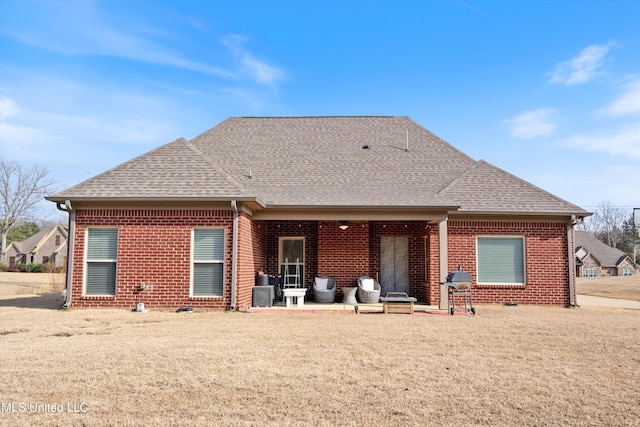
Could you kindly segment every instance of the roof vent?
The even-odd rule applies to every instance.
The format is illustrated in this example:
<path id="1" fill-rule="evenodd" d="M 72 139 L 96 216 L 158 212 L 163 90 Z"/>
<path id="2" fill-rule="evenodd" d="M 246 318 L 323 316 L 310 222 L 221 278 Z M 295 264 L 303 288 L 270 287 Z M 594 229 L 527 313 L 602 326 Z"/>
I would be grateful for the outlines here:
<path id="1" fill-rule="evenodd" d="M 367 144 L 366 144 L 361 147 L 366 150 L 370 149 L 369 148 L 369 145 Z"/>

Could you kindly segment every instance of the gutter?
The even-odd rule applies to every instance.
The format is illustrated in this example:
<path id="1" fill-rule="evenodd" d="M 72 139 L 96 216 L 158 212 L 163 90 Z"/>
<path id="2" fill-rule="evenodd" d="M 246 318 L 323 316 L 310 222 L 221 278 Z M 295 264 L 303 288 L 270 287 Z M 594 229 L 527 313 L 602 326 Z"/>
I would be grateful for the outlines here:
<path id="1" fill-rule="evenodd" d="M 568 253 L 568 270 L 569 286 L 570 306 L 575 307 L 580 307 L 577 303 L 576 298 L 575 273 L 575 250 L 573 247 L 573 229 L 574 225 L 578 224 L 583 222 L 583 218 L 572 215 L 570 220 L 567 224 L 567 231 Z"/>
<path id="2" fill-rule="evenodd" d="M 231 200 L 231 205 L 233 212 L 232 241 L 232 254 L 231 287 L 231 294 L 230 309 L 235 311 L 237 302 L 237 275 L 238 241 L 238 232 L 239 214 L 236 200 Z"/>
<path id="3" fill-rule="evenodd" d="M 62 307 L 66 309 L 71 307 L 72 301 L 73 264 L 74 254 L 74 246 L 76 222 L 76 213 L 73 209 L 69 200 L 65 200 L 64 208 L 60 202 L 56 203 L 57 210 L 69 213 L 69 233 L 67 243 L 67 257 L 66 280 L 66 297 L 65 302 Z"/>

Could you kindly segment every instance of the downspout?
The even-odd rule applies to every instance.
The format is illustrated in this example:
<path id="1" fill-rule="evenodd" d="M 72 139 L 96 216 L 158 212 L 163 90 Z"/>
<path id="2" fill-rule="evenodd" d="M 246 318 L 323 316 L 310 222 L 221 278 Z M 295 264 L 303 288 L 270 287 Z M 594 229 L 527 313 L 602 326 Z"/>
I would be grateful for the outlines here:
<path id="1" fill-rule="evenodd" d="M 567 236 L 568 258 L 569 294 L 570 300 L 569 302 L 571 307 L 580 307 L 576 301 L 576 296 L 575 277 L 574 279 L 575 271 L 575 250 L 573 247 L 573 226 L 579 223 L 575 215 L 572 215 L 571 220 L 567 224 Z"/>
<path id="2" fill-rule="evenodd" d="M 66 300 L 62 307 L 66 309 L 71 307 L 72 301 L 73 264 L 74 254 L 74 248 L 76 220 L 76 213 L 73 209 L 69 200 L 66 200 L 63 207 L 59 201 L 56 205 L 58 210 L 69 213 L 69 219 L 68 223 L 69 229 L 69 234 L 67 244 L 67 257 L 66 280 Z"/>
<path id="3" fill-rule="evenodd" d="M 232 260 L 231 283 L 231 296 L 230 309 L 235 311 L 237 302 L 237 269 L 238 247 L 238 231 L 239 215 L 236 200 L 231 200 L 231 205 L 233 212 L 232 241 Z"/>

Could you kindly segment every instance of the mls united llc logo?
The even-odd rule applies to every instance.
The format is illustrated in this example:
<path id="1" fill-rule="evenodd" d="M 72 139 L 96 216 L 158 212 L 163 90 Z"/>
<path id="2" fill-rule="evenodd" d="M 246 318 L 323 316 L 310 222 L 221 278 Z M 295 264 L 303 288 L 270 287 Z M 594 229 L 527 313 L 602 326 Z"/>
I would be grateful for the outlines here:
<path id="1" fill-rule="evenodd" d="M 88 403 L 84 402 L 65 402 L 56 404 L 52 403 L 22 402 L 0 402 L 0 412 L 5 413 L 84 413 L 88 412 Z"/>

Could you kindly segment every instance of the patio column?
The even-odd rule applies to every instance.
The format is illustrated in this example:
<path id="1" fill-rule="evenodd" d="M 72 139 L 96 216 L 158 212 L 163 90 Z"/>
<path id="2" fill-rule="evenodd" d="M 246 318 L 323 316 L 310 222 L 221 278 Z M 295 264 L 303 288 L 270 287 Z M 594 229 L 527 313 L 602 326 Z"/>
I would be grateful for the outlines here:
<path id="1" fill-rule="evenodd" d="M 440 283 L 445 282 L 448 274 L 448 242 L 447 237 L 448 233 L 447 228 L 447 219 L 438 221 L 438 238 L 439 256 L 439 273 Z M 448 291 L 446 287 L 440 286 L 440 295 L 439 308 L 446 310 L 448 303 Z"/>

